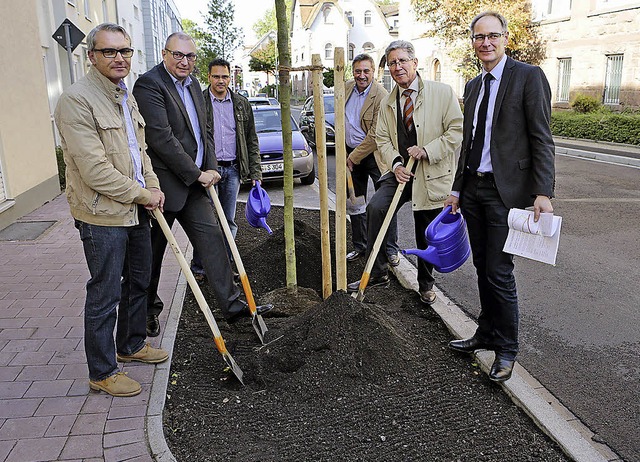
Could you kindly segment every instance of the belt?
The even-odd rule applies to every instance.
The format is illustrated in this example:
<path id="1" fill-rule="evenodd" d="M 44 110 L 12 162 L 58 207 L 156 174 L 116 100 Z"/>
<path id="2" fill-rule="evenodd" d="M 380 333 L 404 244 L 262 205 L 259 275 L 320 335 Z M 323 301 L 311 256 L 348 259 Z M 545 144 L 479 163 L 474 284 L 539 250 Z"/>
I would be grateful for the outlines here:
<path id="1" fill-rule="evenodd" d="M 466 170 L 465 173 L 470 176 L 493 181 L 494 180 L 494 176 L 492 172 L 483 172 Z"/>
<path id="2" fill-rule="evenodd" d="M 217 162 L 218 166 L 225 167 L 229 167 L 235 165 L 235 160 L 231 161 L 227 161 L 219 160 Z"/>

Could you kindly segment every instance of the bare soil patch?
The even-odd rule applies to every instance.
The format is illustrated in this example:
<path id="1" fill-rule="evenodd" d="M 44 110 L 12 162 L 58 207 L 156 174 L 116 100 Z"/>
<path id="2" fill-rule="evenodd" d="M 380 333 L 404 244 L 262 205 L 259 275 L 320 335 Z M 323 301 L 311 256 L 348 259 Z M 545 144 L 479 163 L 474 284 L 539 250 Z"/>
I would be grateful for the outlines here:
<path id="1" fill-rule="evenodd" d="M 347 461 L 364 460 L 495 461 L 568 461 L 558 446 L 542 433 L 497 385 L 493 384 L 470 358 L 447 350 L 450 334 L 436 313 L 420 303 L 418 296 L 393 280 L 390 289 L 369 289 L 363 304 L 341 291 L 322 301 L 319 217 L 316 211 L 296 210 L 296 246 L 298 294 L 287 294 L 285 276 L 283 209 L 274 206 L 268 220 L 275 233 L 269 237 L 264 230 L 251 228 L 240 218 L 237 242 L 258 303 L 272 302 L 277 306 L 265 321 L 269 329 L 265 346 L 261 345 L 248 319 L 230 326 L 224 322 L 207 285 L 201 285 L 218 321 L 229 351 L 244 373 L 244 388 L 230 373 L 215 348 L 210 330 L 189 289 L 185 299 L 171 366 L 171 376 L 163 419 L 166 439 L 174 456 L 181 461 Z M 359 278 L 365 262 L 349 263 L 349 282 Z"/>

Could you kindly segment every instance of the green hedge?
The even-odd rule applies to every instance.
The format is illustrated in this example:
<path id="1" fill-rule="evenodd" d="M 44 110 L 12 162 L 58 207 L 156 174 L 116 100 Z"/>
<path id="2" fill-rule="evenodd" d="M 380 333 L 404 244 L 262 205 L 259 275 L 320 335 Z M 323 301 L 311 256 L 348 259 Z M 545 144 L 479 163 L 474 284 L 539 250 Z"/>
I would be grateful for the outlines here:
<path id="1" fill-rule="evenodd" d="M 554 136 L 559 136 L 629 144 L 640 145 L 640 115 L 631 113 L 621 113 L 599 112 L 584 114 L 580 114 L 573 112 L 553 112 L 551 119 L 551 129 Z"/>

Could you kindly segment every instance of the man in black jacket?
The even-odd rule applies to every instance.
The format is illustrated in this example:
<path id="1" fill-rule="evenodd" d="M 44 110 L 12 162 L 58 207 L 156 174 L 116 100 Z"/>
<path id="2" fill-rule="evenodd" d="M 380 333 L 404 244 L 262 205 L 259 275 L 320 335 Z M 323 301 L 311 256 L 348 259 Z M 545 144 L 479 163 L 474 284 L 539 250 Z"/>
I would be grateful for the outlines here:
<path id="1" fill-rule="evenodd" d="M 166 197 L 164 206 L 165 216 L 170 227 L 176 218 L 185 231 L 195 249 L 200 249 L 204 268 L 226 319 L 232 321 L 242 315 L 248 315 L 246 303 L 239 299 L 240 292 L 233 279 L 231 267 L 225 248 L 224 237 L 206 192 L 207 188 L 220 180 L 213 145 L 212 131 L 209 129 L 202 90 L 196 79 L 190 77 L 197 59 L 195 43 L 189 35 L 179 32 L 168 36 L 163 52 L 163 61 L 138 79 L 133 90 L 146 123 L 145 130 L 148 154 Z M 151 233 L 153 258 L 151 280 L 148 293 L 147 328 L 148 336 L 157 336 L 159 332 L 158 316 L 164 307 L 157 294 L 163 256 L 167 241 L 159 226 L 154 226 Z M 270 306 L 258 307 L 258 314 L 270 310 Z"/>

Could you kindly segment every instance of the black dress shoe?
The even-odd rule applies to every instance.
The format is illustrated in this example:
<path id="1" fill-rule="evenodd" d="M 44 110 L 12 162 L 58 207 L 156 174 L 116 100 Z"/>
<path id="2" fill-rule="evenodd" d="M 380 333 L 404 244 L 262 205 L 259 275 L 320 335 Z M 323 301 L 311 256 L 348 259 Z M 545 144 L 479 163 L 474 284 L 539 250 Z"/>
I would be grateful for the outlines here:
<path id="1" fill-rule="evenodd" d="M 494 349 L 491 345 L 480 341 L 474 337 L 467 339 L 450 341 L 448 345 L 450 349 L 460 352 L 465 353 L 472 353 L 476 350 L 481 349 Z"/>
<path id="2" fill-rule="evenodd" d="M 367 285 L 368 288 L 375 287 L 381 287 L 385 288 L 389 286 L 390 281 L 389 277 L 386 273 L 385 275 L 370 278 Z M 360 280 L 354 282 L 347 285 L 347 292 L 351 293 L 358 292 L 360 284 Z"/>
<path id="3" fill-rule="evenodd" d="M 237 312 L 226 319 L 228 324 L 232 324 L 243 318 L 252 316 L 248 306 L 245 304 L 243 308 L 238 312 Z M 273 304 L 265 304 L 256 306 L 256 313 L 261 316 L 269 312 L 274 308 Z"/>
<path id="4" fill-rule="evenodd" d="M 153 314 L 147 316 L 146 333 L 148 337 L 155 337 L 159 335 L 160 329 L 158 315 Z"/>
<path id="5" fill-rule="evenodd" d="M 359 251 L 355 250 L 351 252 L 350 252 L 346 255 L 346 259 L 348 262 L 352 262 L 357 260 L 363 256 L 364 256 L 365 252 L 366 251 Z"/>
<path id="6" fill-rule="evenodd" d="M 489 376 L 490 380 L 497 382 L 503 382 L 507 380 L 511 377 L 515 360 L 511 360 L 503 359 L 496 356 L 491 368 Z"/>

